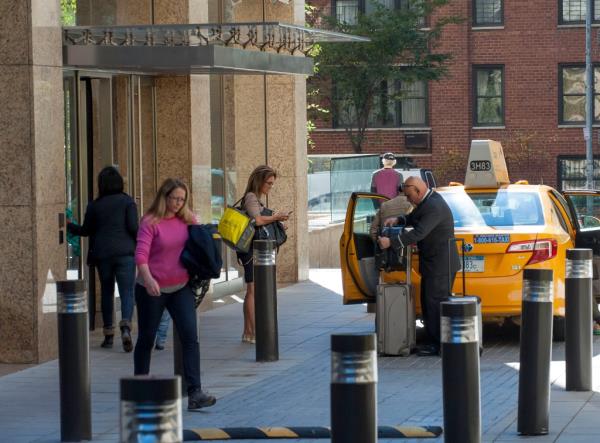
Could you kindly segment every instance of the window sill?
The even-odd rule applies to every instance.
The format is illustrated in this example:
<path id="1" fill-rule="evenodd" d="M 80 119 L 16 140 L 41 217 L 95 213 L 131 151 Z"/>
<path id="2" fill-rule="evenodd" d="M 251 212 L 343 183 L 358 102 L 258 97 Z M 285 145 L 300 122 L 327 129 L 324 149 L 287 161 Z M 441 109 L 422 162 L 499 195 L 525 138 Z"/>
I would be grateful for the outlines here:
<path id="1" fill-rule="evenodd" d="M 505 29 L 504 25 L 473 25 L 472 28 L 473 31 L 477 31 L 496 30 L 503 30 Z"/>
<path id="2" fill-rule="evenodd" d="M 559 29 L 581 28 L 585 28 L 585 23 L 577 23 L 575 24 L 558 24 L 557 27 Z M 592 27 L 596 27 L 596 28 L 600 27 L 600 23 L 592 23 Z"/>
<path id="3" fill-rule="evenodd" d="M 472 127 L 473 130 L 503 130 L 507 128 L 504 126 L 479 126 L 477 127 Z"/>
<path id="4" fill-rule="evenodd" d="M 583 123 L 581 124 L 570 124 L 572 125 L 560 124 L 556 128 L 563 129 L 583 129 L 587 126 Z M 595 123 L 591 126 L 594 128 L 600 128 L 600 123 Z"/>

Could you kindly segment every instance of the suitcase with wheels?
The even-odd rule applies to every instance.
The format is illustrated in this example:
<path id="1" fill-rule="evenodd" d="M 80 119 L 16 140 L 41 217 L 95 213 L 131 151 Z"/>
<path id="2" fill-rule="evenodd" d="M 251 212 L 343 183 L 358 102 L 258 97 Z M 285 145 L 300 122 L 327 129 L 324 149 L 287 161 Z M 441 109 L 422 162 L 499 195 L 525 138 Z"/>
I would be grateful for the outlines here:
<path id="1" fill-rule="evenodd" d="M 460 269 L 462 280 L 462 294 L 452 293 L 452 283 L 450 280 L 451 271 L 450 266 L 450 260 L 448 263 L 448 273 L 449 277 L 448 286 L 449 286 L 448 293 L 450 297 L 454 297 L 473 298 L 477 303 L 477 317 L 478 325 L 479 347 L 479 353 L 482 354 L 483 350 L 483 332 L 481 308 L 481 298 L 473 295 L 466 295 L 466 272 L 465 268 L 466 263 L 465 254 L 465 241 L 461 238 L 449 238 L 448 243 L 449 253 L 451 247 L 456 247 L 456 243 L 460 243 L 461 269 Z"/>
<path id="2" fill-rule="evenodd" d="M 415 312 L 410 280 L 410 260 L 411 248 L 406 248 L 407 262 L 407 277 L 405 282 L 399 283 L 381 283 L 377 286 L 376 303 L 376 328 L 378 353 L 382 355 L 393 355 L 408 356 L 415 345 L 416 341 Z"/>

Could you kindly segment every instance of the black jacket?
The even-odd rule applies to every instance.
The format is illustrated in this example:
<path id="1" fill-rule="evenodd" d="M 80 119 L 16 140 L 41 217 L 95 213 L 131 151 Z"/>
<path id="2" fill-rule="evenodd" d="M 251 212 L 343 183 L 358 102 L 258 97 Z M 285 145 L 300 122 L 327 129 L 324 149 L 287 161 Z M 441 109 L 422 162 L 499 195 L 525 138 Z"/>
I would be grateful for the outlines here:
<path id="1" fill-rule="evenodd" d="M 67 227 L 70 233 L 81 236 L 89 236 L 90 238 L 87 262 L 91 265 L 95 264 L 102 260 L 113 257 L 134 255 L 135 251 L 138 226 L 138 217 L 136 204 L 130 196 L 124 193 L 120 193 L 100 197 L 88 204 L 82 226 L 70 222 Z"/>
<path id="2" fill-rule="evenodd" d="M 190 275 L 202 280 L 208 280 L 219 277 L 221 273 L 222 263 L 222 259 L 220 249 L 220 245 L 214 240 L 213 235 L 214 228 L 209 225 L 188 225 L 189 236 L 181 255 L 180 260 Z"/>
<path id="3" fill-rule="evenodd" d="M 419 272 L 423 275 L 447 275 L 449 260 L 451 264 L 451 272 L 455 273 L 460 267 L 459 255 L 454 244 L 449 249 L 448 240 L 454 237 L 454 221 L 450 208 L 441 196 L 433 190 L 411 213 L 406 216 L 406 225 L 415 228 L 410 231 L 406 231 L 392 241 L 395 246 L 412 244 L 417 243 L 419 250 Z"/>

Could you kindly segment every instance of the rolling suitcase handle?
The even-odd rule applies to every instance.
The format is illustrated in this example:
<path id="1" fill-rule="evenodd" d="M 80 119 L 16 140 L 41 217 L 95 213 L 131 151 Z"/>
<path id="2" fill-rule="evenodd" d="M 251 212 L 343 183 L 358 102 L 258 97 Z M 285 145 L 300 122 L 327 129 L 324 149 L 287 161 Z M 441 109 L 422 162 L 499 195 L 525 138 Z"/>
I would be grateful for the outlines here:
<path id="1" fill-rule="evenodd" d="M 461 243 L 461 247 L 462 269 L 462 296 L 466 296 L 466 283 L 465 266 L 466 262 L 464 250 L 465 243 L 465 239 L 459 238 L 455 237 L 448 239 L 448 251 L 449 255 L 448 266 L 448 294 L 452 297 L 451 264 L 450 258 L 451 252 L 451 248 L 456 247 L 456 243 L 459 242 Z"/>

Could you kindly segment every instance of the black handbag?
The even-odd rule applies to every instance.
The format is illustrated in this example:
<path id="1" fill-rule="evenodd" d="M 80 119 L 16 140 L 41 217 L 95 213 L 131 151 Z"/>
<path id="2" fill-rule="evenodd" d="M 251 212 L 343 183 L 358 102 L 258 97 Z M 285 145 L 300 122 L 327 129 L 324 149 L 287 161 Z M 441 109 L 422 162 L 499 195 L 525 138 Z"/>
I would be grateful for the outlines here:
<path id="1" fill-rule="evenodd" d="M 283 224 L 279 221 L 277 221 L 264 225 L 258 226 L 256 229 L 256 234 L 255 239 L 262 240 L 274 240 L 277 248 L 284 244 L 287 240 L 287 234 Z M 260 215 L 268 216 L 273 216 L 273 211 L 267 208 L 263 208 Z"/>

